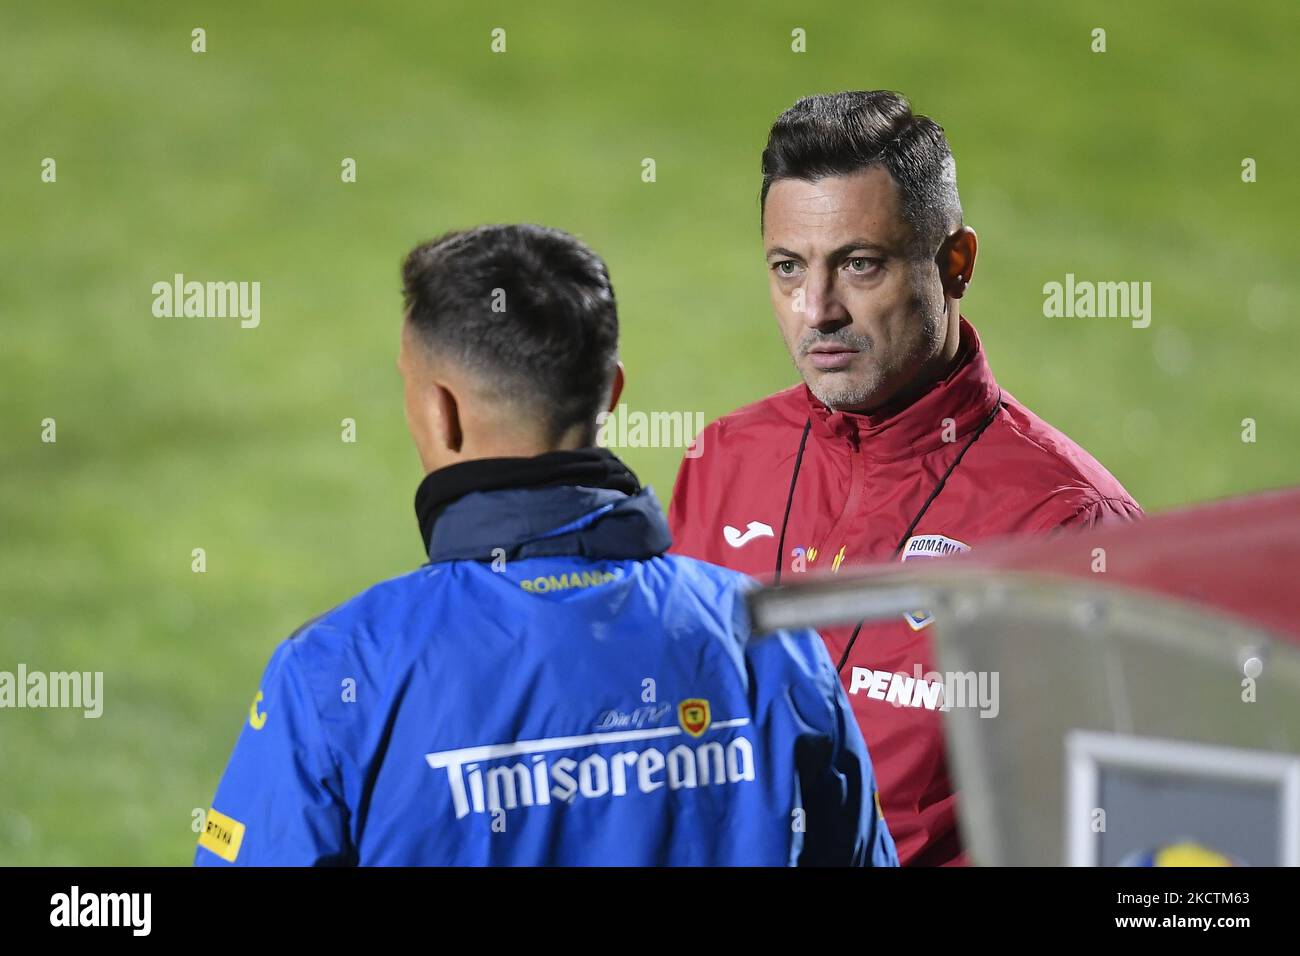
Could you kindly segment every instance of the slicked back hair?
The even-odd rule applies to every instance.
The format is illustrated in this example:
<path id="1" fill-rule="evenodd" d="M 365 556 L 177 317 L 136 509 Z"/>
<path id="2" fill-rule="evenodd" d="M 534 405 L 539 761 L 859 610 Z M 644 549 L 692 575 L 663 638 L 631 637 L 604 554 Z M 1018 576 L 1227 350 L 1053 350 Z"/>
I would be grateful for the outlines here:
<path id="1" fill-rule="evenodd" d="M 906 98 L 892 91 L 848 91 L 804 97 L 782 113 L 773 124 L 762 158 L 763 179 L 760 197 L 760 224 L 770 186 L 779 179 L 796 179 L 812 182 L 828 176 L 851 174 L 875 166 L 884 167 L 898 186 L 902 214 L 914 231 L 916 255 L 932 255 L 949 232 L 962 224 L 962 213 L 957 190 L 955 164 L 943 128 L 926 116 L 914 114 Z"/>

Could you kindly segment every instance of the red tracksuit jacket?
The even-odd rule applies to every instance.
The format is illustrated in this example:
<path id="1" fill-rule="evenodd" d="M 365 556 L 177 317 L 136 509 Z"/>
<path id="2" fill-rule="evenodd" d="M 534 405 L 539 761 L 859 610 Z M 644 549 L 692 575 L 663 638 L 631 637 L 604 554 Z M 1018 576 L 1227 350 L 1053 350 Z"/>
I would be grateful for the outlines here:
<path id="1" fill-rule="evenodd" d="M 669 511 L 675 551 L 770 580 L 778 567 L 778 547 L 784 534 L 781 576 L 789 582 L 792 572 L 831 573 L 846 565 L 939 556 L 1006 534 L 1047 532 L 1060 527 L 1142 515 L 1139 507 L 1113 476 L 1085 451 L 999 389 L 972 326 L 962 319 L 960 359 L 951 374 L 906 408 L 877 415 L 834 412 L 819 402 L 802 383 L 728 415 L 707 426 L 678 473 Z M 862 626 L 840 673 L 876 768 L 883 811 L 904 864 L 934 865 L 964 862 L 956 828 L 955 794 L 947 772 L 941 714 L 932 695 L 917 694 L 902 707 L 887 699 L 878 672 L 916 676 L 935 670 L 926 617 L 919 614 Z M 822 632 L 832 658 L 838 665 L 855 628 L 843 627 Z"/>

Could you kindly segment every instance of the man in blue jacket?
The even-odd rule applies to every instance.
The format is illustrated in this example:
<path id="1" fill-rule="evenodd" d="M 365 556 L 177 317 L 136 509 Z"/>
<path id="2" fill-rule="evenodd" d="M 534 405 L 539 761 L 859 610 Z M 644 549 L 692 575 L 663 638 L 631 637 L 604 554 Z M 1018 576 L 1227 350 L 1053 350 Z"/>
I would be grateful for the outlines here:
<path id="1" fill-rule="evenodd" d="M 413 250 L 402 267 L 406 305 L 400 356 L 408 424 L 427 476 L 417 491 L 416 510 L 430 563 L 411 573 L 377 585 L 303 627 L 275 650 L 210 809 L 194 862 L 205 865 L 747 865 L 836 864 L 897 865 L 895 847 L 878 810 L 871 761 L 821 640 L 813 631 L 752 637 L 744 611 L 745 575 L 666 553 L 671 540 L 657 500 L 613 454 L 593 446 L 599 412 L 615 407 L 623 385 L 614 294 L 603 261 L 570 234 L 535 226 L 492 226 L 447 235 Z"/>

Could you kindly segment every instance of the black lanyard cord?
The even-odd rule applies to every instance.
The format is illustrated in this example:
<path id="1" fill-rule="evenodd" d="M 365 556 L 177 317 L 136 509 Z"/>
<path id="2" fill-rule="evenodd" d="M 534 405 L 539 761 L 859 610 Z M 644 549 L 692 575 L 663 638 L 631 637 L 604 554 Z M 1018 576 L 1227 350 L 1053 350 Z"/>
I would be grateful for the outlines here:
<path id="1" fill-rule="evenodd" d="M 774 585 L 779 585 L 782 571 L 785 536 L 797 481 L 811 425 L 811 417 L 806 422 L 802 433 L 791 479 L 785 511 L 777 550 Z"/>
<path id="2" fill-rule="evenodd" d="M 896 560 L 922 518 L 932 503 L 943 489 L 948 479 L 955 470 L 969 449 L 995 419 L 1003 405 L 1000 397 L 991 412 L 974 431 L 955 457 L 907 528 L 894 550 L 891 560 Z M 837 674 L 841 673 L 865 621 L 861 619 L 854 629 L 836 669 Z"/>

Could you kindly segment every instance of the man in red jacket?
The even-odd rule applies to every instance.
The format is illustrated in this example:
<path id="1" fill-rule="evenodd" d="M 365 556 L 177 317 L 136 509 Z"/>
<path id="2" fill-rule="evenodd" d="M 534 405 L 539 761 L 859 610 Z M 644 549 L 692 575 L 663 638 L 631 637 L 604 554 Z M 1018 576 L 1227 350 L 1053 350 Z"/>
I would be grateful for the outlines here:
<path id="1" fill-rule="evenodd" d="M 801 100 L 776 120 L 763 155 L 762 226 L 771 297 L 782 335 L 803 382 L 726 416 L 708 426 L 679 472 L 669 512 L 676 551 L 766 578 L 805 570 L 834 572 L 844 565 L 925 558 L 964 551 L 988 538 L 1140 516 L 1140 507 L 1097 461 L 998 387 L 974 329 L 960 314 L 959 303 L 973 277 L 976 234 L 962 223 L 953 159 L 942 129 L 893 92 L 875 91 L 815 96 Z M 904 864 L 932 865 L 964 862 L 956 828 L 955 796 L 947 771 L 938 691 L 923 676 L 935 669 L 926 613 L 920 609 L 896 621 L 823 631 L 877 769 L 883 810 Z"/>

